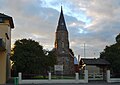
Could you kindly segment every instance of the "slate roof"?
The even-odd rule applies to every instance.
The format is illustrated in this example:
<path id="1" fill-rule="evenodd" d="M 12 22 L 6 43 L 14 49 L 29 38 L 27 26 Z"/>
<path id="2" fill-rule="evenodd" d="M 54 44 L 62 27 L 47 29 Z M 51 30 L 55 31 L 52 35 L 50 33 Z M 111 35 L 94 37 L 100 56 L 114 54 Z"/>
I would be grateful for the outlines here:
<path id="1" fill-rule="evenodd" d="M 10 27 L 13 28 L 14 28 L 14 25 L 12 17 L 9 16 L 2 13 L 0 13 L 0 18 L 4 19 L 2 20 L 8 19 L 10 24 Z"/>
<path id="2" fill-rule="evenodd" d="M 60 30 L 67 31 L 66 25 L 63 12 L 62 7 L 61 5 L 61 11 L 58 23 L 57 30 L 58 32 Z"/>
<path id="3" fill-rule="evenodd" d="M 82 58 L 80 59 L 84 61 L 83 62 L 87 65 L 110 65 L 110 63 L 104 59 L 99 59 L 101 58 L 95 59 L 90 59 Z"/>

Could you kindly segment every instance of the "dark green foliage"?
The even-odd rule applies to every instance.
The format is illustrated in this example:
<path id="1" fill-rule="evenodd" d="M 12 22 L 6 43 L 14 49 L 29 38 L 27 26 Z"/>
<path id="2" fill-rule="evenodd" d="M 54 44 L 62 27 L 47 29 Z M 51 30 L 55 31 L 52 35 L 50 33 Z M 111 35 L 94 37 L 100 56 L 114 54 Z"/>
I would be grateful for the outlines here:
<path id="1" fill-rule="evenodd" d="M 46 52 L 47 62 L 48 67 L 49 65 L 48 69 L 50 69 L 47 71 L 52 72 L 54 71 L 54 65 L 58 64 L 57 63 L 57 58 L 56 54 L 54 50 L 50 50 L 52 51 L 48 51 Z"/>
<path id="2" fill-rule="evenodd" d="M 118 43 L 120 43 L 120 33 L 118 36 L 117 34 L 116 41 Z"/>
<path id="3" fill-rule="evenodd" d="M 21 72 L 25 74 L 41 74 L 43 75 L 47 74 L 47 70 L 49 70 L 49 66 L 53 64 L 55 64 L 53 63 L 55 62 L 53 59 L 51 56 L 50 59 L 48 55 L 50 55 L 50 54 L 46 55 L 46 52 L 48 52 L 42 49 L 44 48 L 40 45 L 39 44 L 39 43 L 33 40 L 29 39 L 28 40 L 26 39 L 20 39 L 22 40 L 17 40 L 14 45 L 14 49 L 13 47 L 12 52 L 11 59 L 13 63 L 12 69 L 16 76 L 19 73 L 17 72 Z M 52 63 L 52 59 L 54 61 L 54 62 L 53 61 Z M 51 55 L 52 56 L 52 53 Z M 49 64 L 50 63 L 52 64 Z"/>
<path id="4" fill-rule="evenodd" d="M 49 66 L 54 67 L 54 66 L 57 62 L 57 58 L 54 51 L 49 51 L 47 56 L 48 64 Z"/>
<path id="5" fill-rule="evenodd" d="M 116 43 L 110 46 L 106 46 L 106 47 L 102 53 L 101 51 L 100 58 L 103 58 L 109 61 L 111 65 L 111 67 L 114 73 L 120 73 L 120 39 L 119 41 L 120 37 L 120 33 L 116 38 Z"/>

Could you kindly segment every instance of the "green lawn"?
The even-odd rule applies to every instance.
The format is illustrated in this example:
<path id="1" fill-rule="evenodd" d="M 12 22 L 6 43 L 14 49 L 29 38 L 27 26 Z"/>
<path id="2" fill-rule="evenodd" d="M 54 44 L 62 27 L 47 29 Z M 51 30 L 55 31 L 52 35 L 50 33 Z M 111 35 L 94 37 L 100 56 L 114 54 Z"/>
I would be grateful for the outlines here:
<path id="1" fill-rule="evenodd" d="M 51 76 L 51 79 L 75 79 L 75 76 Z M 48 79 L 48 76 L 45 77 L 41 76 L 36 76 L 32 78 L 35 79 Z"/>
<path id="2" fill-rule="evenodd" d="M 70 76 L 68 75 L 51 75 L 51 79 L 75 79 L 75 75 Z M 46 80 L 50 78 L 47 76 L 37 75 L 30 78 L 31 79 L 46 79 Z M 79 75 L 79 79 L 84 79 L 84 75 Z"/>

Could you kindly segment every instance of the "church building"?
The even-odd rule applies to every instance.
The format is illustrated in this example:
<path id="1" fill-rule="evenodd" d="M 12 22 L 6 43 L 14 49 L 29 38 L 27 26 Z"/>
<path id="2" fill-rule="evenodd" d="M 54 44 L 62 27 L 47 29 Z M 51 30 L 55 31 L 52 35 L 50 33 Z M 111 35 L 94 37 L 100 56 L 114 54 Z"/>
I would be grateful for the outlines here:
<path id="1" fill-rule="evenodd" d="M 56 32 L 55 41 L 55 45 L 54 49 L 55 47 L 55 52 L 57 56 L 57 64 L 59 65 L 63 65 L 63 74 L 74 74 L 74 56 L 71 54 L 69 46 L 69 39 L 68 32 L 65 21 L 63 11 L 61 6 L 61 11 L 57 27 Z"/>

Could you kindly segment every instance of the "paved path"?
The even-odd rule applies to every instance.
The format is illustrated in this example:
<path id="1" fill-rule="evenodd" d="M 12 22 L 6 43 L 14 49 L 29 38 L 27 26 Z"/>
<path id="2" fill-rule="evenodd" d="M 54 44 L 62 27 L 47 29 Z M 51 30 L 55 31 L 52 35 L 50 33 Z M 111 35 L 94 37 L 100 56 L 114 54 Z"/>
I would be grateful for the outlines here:
<path id="1" fill-rule="evenodd" d="M 76 83 L 70 84 L 72 83 L 66 84 L 60 84 L 56 83 L 58 84 L 52 84 L 54 83 L 50 84 L 20 84 L 23 85 L 120 85 L 120 83 L 110 83 L 102 82 L 98 82 L 94 81 L 96 82 L 90 82 L 86 84 L 82 83 L 74 84 Z M 5 84 L 8 85 L 15 85 L 13 84 Z"/>

